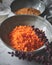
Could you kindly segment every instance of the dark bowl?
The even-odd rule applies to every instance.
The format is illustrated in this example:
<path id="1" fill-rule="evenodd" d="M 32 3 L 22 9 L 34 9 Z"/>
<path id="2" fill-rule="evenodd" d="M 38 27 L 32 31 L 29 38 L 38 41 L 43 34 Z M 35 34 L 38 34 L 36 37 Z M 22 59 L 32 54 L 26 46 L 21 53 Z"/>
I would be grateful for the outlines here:
<path id="1" fill-rule="evenodd" d="M 10 7 L 11 7 L 11 11 L 14 13 L 18 10 L 22 8 L 34 8 L 40 11 L 40 15 L 41 14 L 44 12 L 45 8 L 45 7 L 44 3 L 39 0 L 16 0 L 14 1 L 13 1 Z"/>
<path id="2" fill-rule="evenodd" d="M 2 22 L 0 26 L 0 36 L 3 43 L 3 44 L 5 44 L 8 48 L 10 48 L 11 50 L 15 51 L 15 56 L 19 57 L 19 58 L 23 58 L 24 59 L 24 58 L 27 58 L 30 59 L 30 58 L 34 58 L 34 54 L 38 54 L 40 52 L 41 53 L 40 51 L 42 50 L 47 46 L 44 45 L 41 47 L 31 52 L 23 52 L 23 51 L 20 51 L 18 50 L 17 51 L 11 47 L 11 45 L 9 44 L 11 42 L 9 41 L 9 35 L 8 34 L 13 30 L 13 28 L 15 28 L 16 26 L 18 26 L 18 25 L 29 25 L 32 26 L 33 25 L 35 26 L 35 28 L 39 28 L 41 30 L 45 31 L 45 34 L 47 36 L 47 39 L 49 40 L 50 43 L 52 41 L 51 38 L 52 36 L 51 35 L 52 35 L 52 27 L 51 24 L 48 21 L 43 18 L 39 16 L 34 16 L 34 15 L 17 15 L 17 16 L 13 16 L 13 17 L 11 17 Z M 31 57 L 29 58 L 29 57 Z M 33 56 L 33 57 L 32 57 Z"/>
<path id="3" fill-rule="evenodd" d="M 12 48 L 9 43 L 10 43 L 9 40 L 9 35 L 8 35 L 10 32 L 10 30 L 11 32 L 14 27 L 15 29 L 15 26 L 22 25 L 30 25 L 30 26 L 34 25 L 36 27 L 34 28 L 39 28 L 41 30 L 45 31 L 45 35 L 46 35 L 50 43 L 51 42 L 50 38 L 51 40 L 52 31 L 52 27 L 50 23 L 46 20 L 43 18 L 38 16 L 28 15 L 16 15 L 18 16 L 14 16 L 9 18 L 2 22 L 4 23 L 1 23 L 0 30 L 0 35 L 3 42 L 4 44 L 5 42 L 5 46 L 6 44 L 9 48 L 13 49 Z M 36 52 L 46 47 L 45 46 L 44 44 L 42 47 L 34 51 L 35 52 Z"/>

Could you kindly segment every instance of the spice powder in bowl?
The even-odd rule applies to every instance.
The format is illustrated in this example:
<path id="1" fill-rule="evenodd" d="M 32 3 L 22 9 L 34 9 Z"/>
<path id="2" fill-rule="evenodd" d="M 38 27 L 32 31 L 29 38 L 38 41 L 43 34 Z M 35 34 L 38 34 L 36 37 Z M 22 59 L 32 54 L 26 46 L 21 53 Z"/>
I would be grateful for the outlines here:
<path id="1" fill-rule="evenodd" d="M 19 15 L 20 13 L 22 15 L 24 14 L 27 15 L 25 14 L 30 15 L 40 15 L 42 13 L 38 10 L 33 8 L 22 8 L 18 10 L 14 13 Z"/>
<path id="2" fill-rule="evenodd" d="M 33 26 L 29 26 L 23 25 L 25 26 L 16 26 L 9 34 L 10 43 L 11 47 L 15 49 L 16 50 L 20 51 L 29 52 L 33 51 L 43 46 L 46 40 L 46 37 L 43 31 L 38 29 L 39 28 L 34 28 Z M 41 34 L 41 35 L 40 36 L 40 34 Z M 42 38 L 43 37 L 45 38 Z"/>

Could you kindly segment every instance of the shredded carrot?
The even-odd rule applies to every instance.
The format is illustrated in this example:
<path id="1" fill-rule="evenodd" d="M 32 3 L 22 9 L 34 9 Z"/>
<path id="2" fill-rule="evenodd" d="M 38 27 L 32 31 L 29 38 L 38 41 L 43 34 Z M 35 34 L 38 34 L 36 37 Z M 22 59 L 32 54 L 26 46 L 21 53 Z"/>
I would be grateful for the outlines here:
<path id="1" fill-rule="evenodd" d="M 35 30 L 32 30 L 34 29 L 30 26 L 16 26 L 10 33 L 9 35 L 10 41 L 11 46 L 16 50 L 27 52 L 28 51 L 33 51 L 41 47 L 44 43 L 44 42 L 40 40 L 35 32 Z"/>

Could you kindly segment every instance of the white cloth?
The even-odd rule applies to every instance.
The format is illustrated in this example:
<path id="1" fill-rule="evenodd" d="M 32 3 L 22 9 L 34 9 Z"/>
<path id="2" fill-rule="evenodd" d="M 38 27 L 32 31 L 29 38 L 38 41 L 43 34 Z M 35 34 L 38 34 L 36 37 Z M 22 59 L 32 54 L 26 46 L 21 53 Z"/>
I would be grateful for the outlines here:
<path id="1" fill-rule="evenodd" d="M 4 4 L 5 3 L 6 5 L 10 5 L 14 0 L 2 0 Z"/>

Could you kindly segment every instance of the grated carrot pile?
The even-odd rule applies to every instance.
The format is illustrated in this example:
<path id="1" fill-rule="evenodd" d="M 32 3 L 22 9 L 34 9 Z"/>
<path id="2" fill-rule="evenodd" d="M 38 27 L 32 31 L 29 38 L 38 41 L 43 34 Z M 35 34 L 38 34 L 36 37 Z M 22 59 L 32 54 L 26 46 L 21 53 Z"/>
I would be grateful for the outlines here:
<path id="1" fill-rule="evenodd" d="M 17 26 L 10 32 L 9 37 L 11 46 L 16 50 L 27 52 L 28 51 L 33 51 L 41 47 L 44 43 L 44 42 L 40 40 L 40 37 L 39 39 L 36 33 L 35 32 L 37 31 L 33 30 L 34 29 L 30 26 Z"/>

